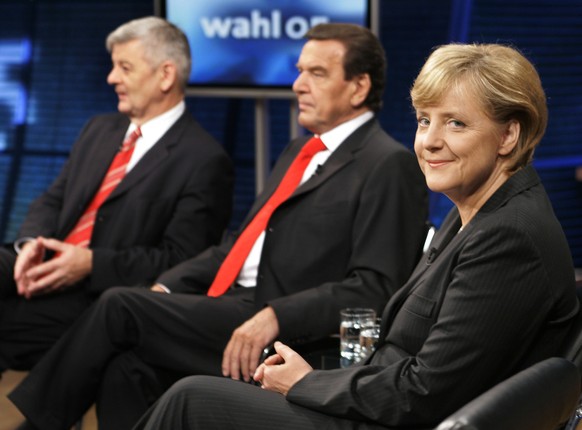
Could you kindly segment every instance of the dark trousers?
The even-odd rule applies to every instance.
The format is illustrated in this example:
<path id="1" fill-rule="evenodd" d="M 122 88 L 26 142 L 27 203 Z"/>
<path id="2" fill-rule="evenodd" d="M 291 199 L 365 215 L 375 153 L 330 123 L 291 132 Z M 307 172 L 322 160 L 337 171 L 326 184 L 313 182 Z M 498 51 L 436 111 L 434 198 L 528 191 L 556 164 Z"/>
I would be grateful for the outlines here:
<path id="1" fill-rule="evenodd" d="M 13 251 L 5 248 L 0 248 L 0 373 L 5 369 L 26 370 L 31 369 L 72 324 L 87 308 L 91 302 L 83 289 L 74 287 L 57 293 L 25 299 L 16 293 L 16 287 L 13 277 L 13 271 L 16 255 Z"/>
<path id="2" fill-rule="evenodd" d="M 184 430 L 297 430 L 354 429 L 367 430 L 387 428 L 368 423 L 337 418 L 288 402 L 284 396 L 243 382 L 207 376 L 192 376 L 181 380 L 171 387 L 143 417 L 133 430 L 179 429 Z"/>
<path id="3" fill-rule="evenodd" d="M 104 293 L 96 303 L 82 316 L 33 369 L 25 380 L 9 395 L 10 399 L 32 423 L 42 430 L 61 430 L 70 427 L 96 401 L 99 426 L 108 430 L 129 429 L 158 397 L 174 382 L 181 377 L 194 374 L 220 375 L 222 353 L 234 329 L 255 314 L 254 291 L 245 289 L 234 290 L 219 298 L 194 295 L 154 293 L 146 289 L 126 288 L 113 288 Z"/>

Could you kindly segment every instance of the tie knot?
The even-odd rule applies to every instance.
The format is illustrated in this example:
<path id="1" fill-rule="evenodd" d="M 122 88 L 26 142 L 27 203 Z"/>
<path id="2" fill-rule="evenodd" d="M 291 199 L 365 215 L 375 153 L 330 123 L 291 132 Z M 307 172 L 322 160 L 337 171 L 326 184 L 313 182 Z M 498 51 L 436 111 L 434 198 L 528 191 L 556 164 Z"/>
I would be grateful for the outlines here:
<path id="1" fill-rule="evenodd" d="M 318 152 L 325 150 L 326 148 L 324 144 L 319 137 L 314 136 L 307 142 L 301 150 L 302 153 L 307 156 L 312 156 Z"/>
<path id="2" fill-rule="evenodd" d="M 138 138 L 142 136 L 141 131 L 139 125 L 127 138 L 123 143 L 121 149 L 122 152 L 130 149 L 133 148 Z"/>

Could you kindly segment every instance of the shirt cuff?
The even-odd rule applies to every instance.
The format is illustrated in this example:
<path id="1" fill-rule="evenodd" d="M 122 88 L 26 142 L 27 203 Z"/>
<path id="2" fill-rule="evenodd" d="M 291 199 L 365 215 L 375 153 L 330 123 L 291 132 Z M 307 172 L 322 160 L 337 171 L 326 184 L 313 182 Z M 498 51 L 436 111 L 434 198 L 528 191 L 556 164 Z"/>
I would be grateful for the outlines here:
<path id="1" fill-rule="evenodd" d="M 169 288 L 162 284 L 158 283 L 155 284 L 160 287 L 165 293 L 170 294 L 171 294 L 171 290 Z"/>

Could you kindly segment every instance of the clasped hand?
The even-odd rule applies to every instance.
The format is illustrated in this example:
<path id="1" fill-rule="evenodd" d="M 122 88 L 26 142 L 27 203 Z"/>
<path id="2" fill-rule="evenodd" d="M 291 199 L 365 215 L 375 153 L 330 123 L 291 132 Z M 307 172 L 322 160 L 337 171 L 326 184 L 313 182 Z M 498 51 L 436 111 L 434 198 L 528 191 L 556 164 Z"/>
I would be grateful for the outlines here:
<path id="1" fill-rule="evenodd" d="M 289 347 L 279 342 L 275 342 L 274 346 L 276 351 L 274 355 L 267 357 L 263 363 L 258 367 L 253 377 L 254 380 L 260 383 L 262 388 L 280 393 L 286 396 L 292 386 L 314 369 L 300 356 L 300 355 Z"/>
<path id="2" fill-rule="evenodd" d="M 92 250 L 68 244 L 54 239 L 40 237 L 25 244 L 17 258 L 14 269 L 14 277 L 19 295 L 29 298 L 36 295 L 49 293 L 72 285 L 87 276 L 92 271 Z M 43 261 L 48 250 L 56 252 L 55 257 L 47 261 Z"/>

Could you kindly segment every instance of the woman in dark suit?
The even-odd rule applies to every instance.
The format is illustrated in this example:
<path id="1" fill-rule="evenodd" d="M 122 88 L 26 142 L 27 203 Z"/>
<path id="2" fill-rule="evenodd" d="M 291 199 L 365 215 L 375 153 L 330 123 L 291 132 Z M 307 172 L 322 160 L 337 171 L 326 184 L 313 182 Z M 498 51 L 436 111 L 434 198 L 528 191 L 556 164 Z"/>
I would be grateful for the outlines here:
<path id="1" fill-rule="evenodd" d="M 430 190 L 446 194 L 455 204 L 408 282 L 391 299 L 384 310 L 379 344 L 374 354 L 361 366 L 325 371 L 313 370 L 298 354 L 279 342 L 275 345 L 277 353 L 262 364 L 253 377 L 264 389 L 225 379 L 198 376 L 185 379 L 173 386 L 138 424 L 138 428 L 227 429 L 420 428 L 430 428 L 477 395 L 529 365 L 556 354 L 573 317 L 578 313 L 572 261 L 566 239 L 538 176 L 531 164 L 534 149 L 544 134 L 547 121 L 546 99 L 538 74 L 530 62 L 515 49 L 497 44 L 479 45 L 450 44 L 436 49 L 425 63 L 410 92 L 418 123 L 414 149 Z"/>

